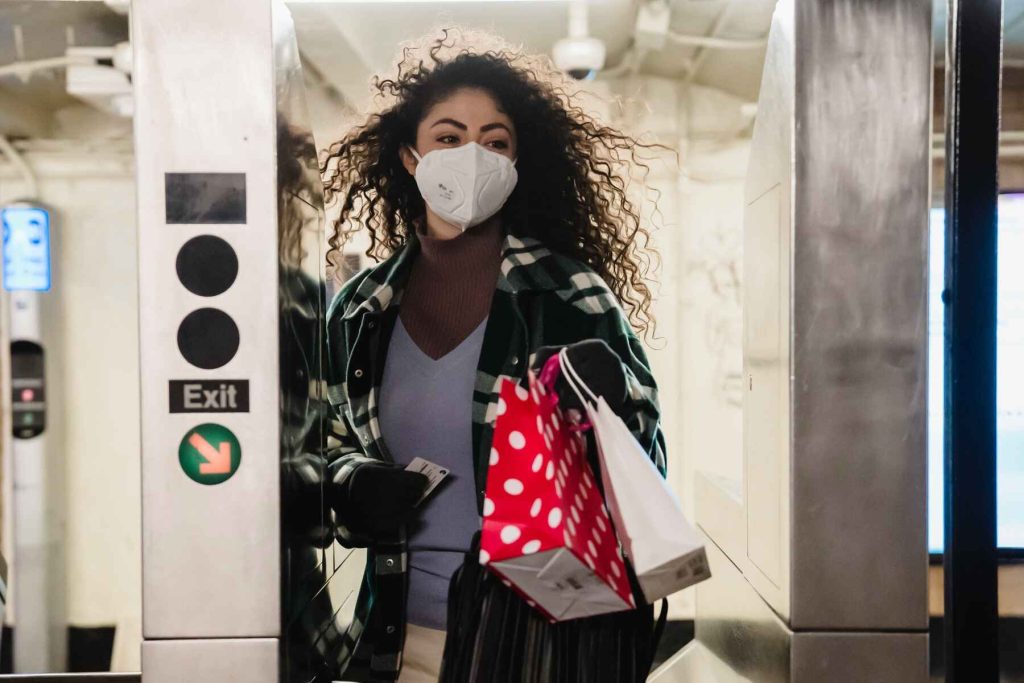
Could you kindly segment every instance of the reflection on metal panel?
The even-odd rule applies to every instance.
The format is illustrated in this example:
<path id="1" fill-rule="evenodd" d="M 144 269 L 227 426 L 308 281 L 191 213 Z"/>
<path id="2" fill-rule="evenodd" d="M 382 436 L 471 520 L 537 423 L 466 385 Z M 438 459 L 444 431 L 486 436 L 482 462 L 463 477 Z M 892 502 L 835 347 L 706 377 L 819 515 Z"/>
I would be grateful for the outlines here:
<path id="1" fill-rule="evenodd" d="M 793 313 L 792 624 L 795 629 L 927 629 L 926 451 L 926 265 L 929 195 L 932 50 L 931 45 L 931 2 L 920 0 L 869 2 L 796 2 L 796 174 L 793 233 Z"/>
<path id="2" fill-rule="evenodd" d="M 341 549 L 333 543 L 333 526 L 324 485 L 327 480 L 325 468 L 326 440 L 331 411 L 325 392 L 323 359 L 326 305 L 323 196 L 315 148 L 304 94 L 301 66 L 291 18 L 282 4 L 275 3 L 273 13 L 277 134 L 278 221 L 281 424 L 282 576 L 282 681 L 306 681 L 333 678 L 341 637 L 354 604 L 354 593 L 362 576 L 362 555 Z"/>
<path id="3" fill-rule="evenodd" d="M 324 365 L 327 289 L 325 277 L 323 189 L 305 96 L 299 53 L 292 21 L 282 2 L 273 5 L 277 133 L 278 205 L 280 294 L 282 525 L 282 682 L 335 678 L 341 637 L 352 619 L 365 564 L 365 551 L 342 548 L 334 539 L 333 520 L 325 488 L 327 440 L 332 411 L 326 396 Z"/>

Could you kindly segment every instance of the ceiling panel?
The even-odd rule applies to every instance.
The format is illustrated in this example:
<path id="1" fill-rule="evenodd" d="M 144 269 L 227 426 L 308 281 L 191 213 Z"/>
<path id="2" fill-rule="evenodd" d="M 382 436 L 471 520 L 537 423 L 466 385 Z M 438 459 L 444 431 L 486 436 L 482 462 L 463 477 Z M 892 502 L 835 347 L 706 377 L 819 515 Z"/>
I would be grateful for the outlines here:
<path id="1" fill-rule="evenodd" d="M 24 60 L 29 61 L 63 56 L 68 46 L 109 46 L 128 39 L 128 18 L 117 14 L 102 2 L 83 0 L 73 2 L 60 0 L 3 0 L 0 4 L 0 65 Z M 35 73 L 26 82 L 14 76 L 0 77 L 0 133 L 17 137 L 38 137 L 53 133 L 57 113 L 66 108 L 80 106 L 82 102 L 66 94 L 63 70 L 53 70 Z"/>
<path id="2" fill-rule="evenodd" d="M 356 103 L 366 98 L 368 78 L 374 73 L 391 73 L 401 43 L 434 34 L 443 27 L 459 26 L 493 32 L 515 45 L 521 44 L 526 51 L 548 53 L 555 42 L 568 33 L 568 4 L 562 0 L 519 0 L 515 2 L 479 2 L 462 0 L 453 2 L 381 2 L 293 3 L 291 7 L 299 34 L 300 49 L 328 81 L 340 90 L 347 99 Z M 617 64 L 630 42 L 635 10 L 632 0 L 599 0 L 591 5 L 590 32 L 604 40 L 608 50 L 608 64 Z"/>

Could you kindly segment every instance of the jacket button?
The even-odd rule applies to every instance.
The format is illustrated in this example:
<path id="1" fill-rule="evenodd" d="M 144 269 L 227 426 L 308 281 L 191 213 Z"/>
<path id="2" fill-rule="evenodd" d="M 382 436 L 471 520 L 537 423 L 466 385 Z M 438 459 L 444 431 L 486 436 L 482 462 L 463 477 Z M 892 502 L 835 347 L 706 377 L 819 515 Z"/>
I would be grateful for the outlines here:
<path id="1" fill-rule="evenodd" d="M 361 378 L 364 374 L 362 369 L 356 369 L 353 374 L 357 378 Z"/>
<path id="2" fill-rule="evenodd" d="M 514 367 L 518 366 L 519 362 L 519 361 L 518 357 L 513 357 L 512 362 L 512 366 Z"/>
<path id="3" fill-rule="evenodd" d="M 389 624 L 386 628 L 386 633 L 391 634 L 395 632 L 395 626 Z"/>
<path id="4" fill-rule="evenodd" d="M 368 329 L 374 329 L 376 325 L 376 322 L 371 320 L 368 324 Z"/>
<path id="5" fill-rule="evenodd" d="M 393 567 L 394 565 L 394 559 L 389 558 L 385 560 L 385 565 L 388 567 Z"/>

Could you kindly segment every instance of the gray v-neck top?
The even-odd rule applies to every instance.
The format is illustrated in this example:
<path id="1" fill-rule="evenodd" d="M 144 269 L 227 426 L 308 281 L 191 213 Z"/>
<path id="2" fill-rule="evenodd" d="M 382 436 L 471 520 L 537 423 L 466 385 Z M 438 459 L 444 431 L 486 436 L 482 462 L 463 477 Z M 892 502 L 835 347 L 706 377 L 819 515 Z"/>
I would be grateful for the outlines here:
<path id="1" fill-rule="evenodd" d="M 446 628 L 448 586 L 451 576 L 461 564 L 474 534 L 481 526 L 476 500 L 472 442 L 472 401 L 478 363 L 487 321 L 486 317 L 454 350 L 436 360 L 424 353 L 408 334 L 399 316 L 389 343 L 380 393 L 379 417 L 383 438 L 395 461 L 404 465 L 420 457 L 447 468 L 450 473 L 444 482 L 420 506 L 418 519 L 409 529 L 409 590 L 407 606 L 408 621 L 415 625 L 438 629 Z"/>

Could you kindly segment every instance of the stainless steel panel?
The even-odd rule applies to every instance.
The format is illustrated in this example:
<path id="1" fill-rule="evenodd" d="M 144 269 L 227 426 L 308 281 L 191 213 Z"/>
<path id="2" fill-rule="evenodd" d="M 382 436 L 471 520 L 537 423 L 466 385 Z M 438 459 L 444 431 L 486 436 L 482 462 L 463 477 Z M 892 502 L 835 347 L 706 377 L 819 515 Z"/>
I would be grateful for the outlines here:
<path id="1" fill-rule="evenodd" d="M 22 683 L 141 683 L 141 673 L 75 673 L 73 674 L 50 674 L 0 675 L 0 681 L 10 680 Z"/>
<path id="2" fill-rule="evenodd" d="M 750 203 L 746 208 L 744 253 L 751 256 L 744 260 L 744 283 L 762 302 L 744 307 L 745 361 L 749 393 L 744 405 L 743 419 L 745 443 L 744 475 L 747 516 L 747 555 L 751 561 L 775 587 L 780 587 L 787 578 L 784 560 L 788 520 L 784 515 L 788 484 L 789 433 L 788 428 L 789 392 L 788 340 L 789 240 L 779 233 L 790 223 L 782 217 L 783 206 L 789 206 L 782 196 L 783 185 L 778 183 Z"/>
<path id="3" fill-rule="evenodd" d="M 752 680 L 740 675 L 731 669 L 720 659 L 713 654 L 699 641 L 693 640 L 648 676 L 648 683 L 748 683 Z"/>
<path id="4" fill-rule="evenodd" d="M 792 625 L 793 629 L 927 629 L 926 453 L 926 263 L 929 196 L 932 61 L 930 0 L 820 0 L 796 2 L 795 81 L 795 157 L 792 311 Z"/>
<path id="5" fill-rule="evenodd" d="M 792 637 L 791 666 L 793 681 L 812 683 L 827 681 L 831 683 L 925 683 L 929 682 L 928 661 L 928 635 L 923 633 L 797 633 Z"/>
<path id="6" fill-rule="evenodd" d="M 696 519 L 699 527 L 704 534 L 712 538 L 722 551 L 735 562 L 744 557 L 746 552 L 747 523 L 743 499 L 742 482 L 697 471 L 695 475 L 694 490 Z"/>
<path id="7" fill-rule="evenodd" d="M 276 637 L 280 629 L 279 418 L 280 414 L 278 316 L 277 126 L 270 3 L 241 0 L 183 0 L 137 3 L 132 10 L 134 65 L 136 166 L 138 180 L 143 488 L 143 632 L 145 638 Z M 167 224 L 165 220 L 165 174 L 169 172 L 245 173 L 245 225 Z M 175 257 L 184 241 L 201 234 L 214 234 L 228 241 L 239 259 L 238 278 L 225 293 L 212 297 L 193 296 L 176 278 Z M 186 363 L 176 345 L 177 326 L 187 313 L 205 305 L 227 312 L 238 326 L 240 343 L 236 356 L 217 370 L 203 370 Z M 241 445 L 241 465 L 232 478 L 218 485 L 201 485 L 185 476 L 178 462 L 178 445 L 192 426 L 211 421 L 231 429 Z M 217 415 L 169 414 L 167 382 L 171 379 L 249 379 L 250 412 Z M 204 672 L 218 660 L 212 657 L 182 657 L 182 662 Z M 276 661 L 276 644 L 271 659 L 242 669 L 265 676 Z M 179 672 L 167 680 L 193 680 Z M 218 653 L 219 649 L 188 651 Z"/>
<path id="8" fill-rule="evenodd" d="M 738 676 L 762 683 L 780 683 L 790 680 L 789 652 L 791 633 L 785 624 L 748 582 L 742 573 L 712 540 L 708 538 L 707 551 L 713 579 L 699 584 L 696 590 L 696 638 L 710 653 L 723 662 Z"/>
<path id="9" fill-rule="evenodd" d="M 744 406 L 744 503 L 747 526 L 746 553 L 732 557 L 749 581 L 793 629 L 926 629 L 926 588 L 926 280 L 931 66 L 930 1 L 865 2 L 858 0 L 784 0 L 778 4 L 771 31 L 747 179 L 744 257 L 745 366 L 748 388 Z"/>
<path id="10" fill-rule="evenodd" d="M 144 641 L 142 648 L 142 664 L 144 683 L 251 683 L 260 681 L 269 683 L 278 681 L 278 645 L 276 639 L 209 639 L 205 640 L 180 640 Z"/>
<path id="11" fill-rule="evenodd" d="M 234 652 L 201 644 L 203 638 L 283 637 L 281 680 L 309 680 L 327 674 L 353 600 L 341 583 L 359 583 L 350 567 L 334 558 L 333 527 L 323 489 L 327 426 L 330 416 L 323 379 L 325 297 L 322 187 L 304 94 L 301 64 L 292 21 L 282 2 L 205 1 L 133 10 L 138 74 L 136 85 L 139 170 L 144 423 L 144 635 L 148 638 L 177 638 L 211 657 L 234 657 Z M 175 347 L 173 330 L 182 314 L 199 305 L 218 307 L 233 318 L 241 331 L 238 355 L 220 369 L 203 371 L 184 364 Z M 195 423 L 211 421 L 229 427 L 242 443 L 242 465 L 229 481 L 204 487 L 183 476 L 174 457 L 179 439 Z M 206 232 L 227 240 L 238 256 L 238 278 L 226 292 L 201 301 L 176 282 L 172 259 L 184 240 Z M 229 378 L 250 381 L 249 411 L 204 415 L 168 413 L 166 383 L 171 379 Z M 163 211 L 164 173 L 233 174 L 218 206 L 202 206 L 203 192 L 178 197 L 173 211 Z M 252 671 L 238 680 L 278 680 L 276 665 Z M 161 660 L 154 656 L 143 659 L 147 679 Z M 218 62 L 230 53 L 230 69 Z M 233 649 L 250 647 L 238 639 Z"/>
<path id="12" fill-rule="evenodd" d="M 793 116 L 794 70 L 794 22 L 791 2 L 780 2 L 772 21 L 745 186 L 744 245 L 744 369 L 747 387 L 743 409 L 744 443 L 743 498 L 746 535 L 742 554 L 729 553 L 755 587 L 783 618 L 788 618 L 790 607 L 790 444 L 791 312 L 789 292 L 791 288 L 792 200 L 794 189 L 794 121 Z"/>
<path id="13" fill-rule="evenodd" d="M 714 579 L 698 585 L 696 599 L 696 641 L 652 674 L 651 683 L 694 681 L 714 683 L 780 683 L 785 681 L 800 683 L 925 683 L 928 679 L 928 637 L 926 632 L 890 632 L 792 631 L 747 581 L 738 567 L 709 538 L 707 549 Z"/>

